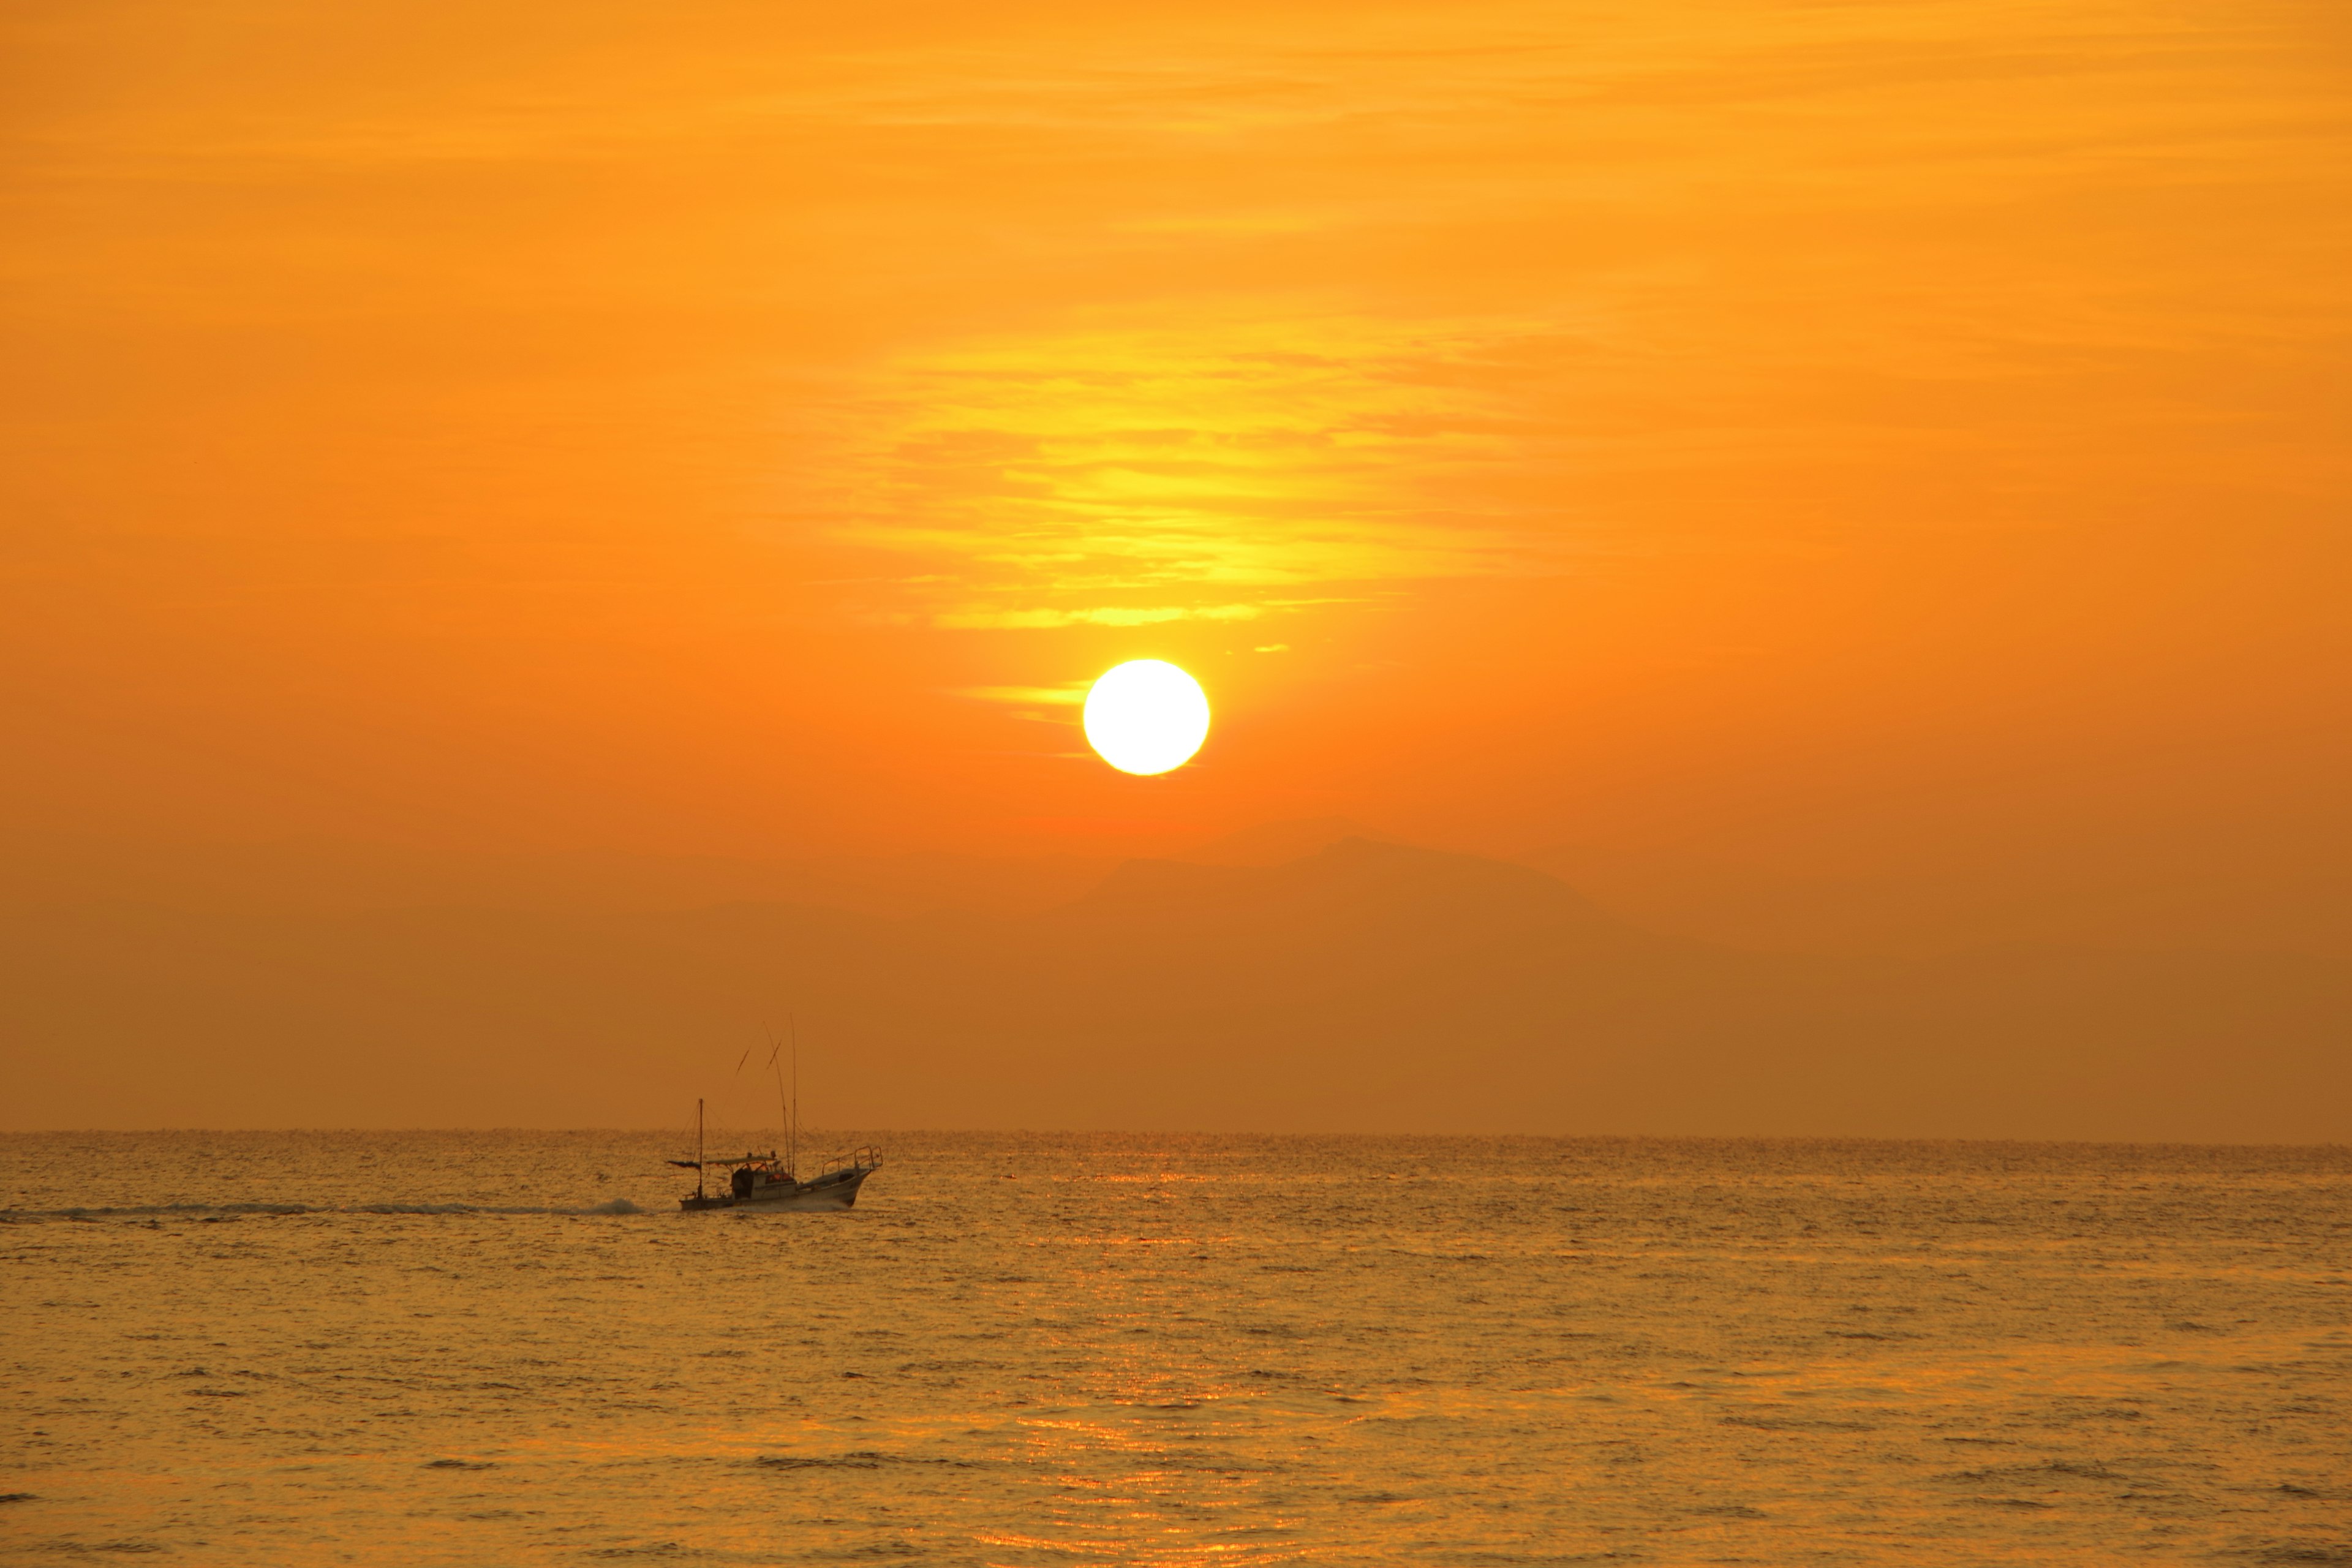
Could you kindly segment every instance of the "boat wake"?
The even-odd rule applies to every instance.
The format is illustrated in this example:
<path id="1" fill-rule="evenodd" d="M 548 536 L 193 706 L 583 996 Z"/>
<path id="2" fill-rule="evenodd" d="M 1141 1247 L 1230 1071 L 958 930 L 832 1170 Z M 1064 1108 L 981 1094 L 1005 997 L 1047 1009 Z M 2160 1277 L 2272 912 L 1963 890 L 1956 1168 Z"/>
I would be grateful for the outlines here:
<path id="1" fill-rule="evenodd" d="M 547 1216 L 635 1215 L 647 1212 L 627 1199 L 616 1198 L 602 1204 L 581 1207 L 469 1205 L 461 1203 L 384 1203 L 320 1205 L 262 1203 L 185 1204 L 116 1206 L 91 1206 L 31 1210 L 0 1210 L 0 1223 L 53 1220 L 87 1221 L 175 1218 L 204 1221 L 218 1221 L 255 1217 L 353 1215 L 495 1215 Z"/>

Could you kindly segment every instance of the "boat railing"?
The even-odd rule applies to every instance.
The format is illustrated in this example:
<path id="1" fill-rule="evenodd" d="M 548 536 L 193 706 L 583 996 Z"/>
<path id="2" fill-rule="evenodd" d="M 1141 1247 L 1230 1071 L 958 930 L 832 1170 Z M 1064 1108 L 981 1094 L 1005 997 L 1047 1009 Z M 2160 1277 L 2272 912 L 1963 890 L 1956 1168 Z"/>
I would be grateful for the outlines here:
<path id="1" fill-rule="evenodd" d="M 877 1168 L 883 1161 L 879 1148 L 871 1144 L 860 1146 L 851 1152 L 833 1156 L 826 1161 L 821 1174 L 828 1175 L 844 1170 L 868 1171 Z"/>

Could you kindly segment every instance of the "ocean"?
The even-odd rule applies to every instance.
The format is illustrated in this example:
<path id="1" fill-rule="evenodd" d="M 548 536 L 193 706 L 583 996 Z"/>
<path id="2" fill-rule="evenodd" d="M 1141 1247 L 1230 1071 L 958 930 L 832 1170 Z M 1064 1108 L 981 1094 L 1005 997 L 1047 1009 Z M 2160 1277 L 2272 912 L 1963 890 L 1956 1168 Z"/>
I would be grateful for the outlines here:
<path id="1" fill-rule="evenodd" d="M 848 1214 L 679 1214 L 674 1138 L 646 1133 L 177 1133 L 1 1137 L 0 1556 L 35 1563 L 144 1553 L 184 1563 L 1257 1564 L 2352 1563 L 2352 1149 L 1896 1142 L 873 1133 L 887 1162 Z"/>

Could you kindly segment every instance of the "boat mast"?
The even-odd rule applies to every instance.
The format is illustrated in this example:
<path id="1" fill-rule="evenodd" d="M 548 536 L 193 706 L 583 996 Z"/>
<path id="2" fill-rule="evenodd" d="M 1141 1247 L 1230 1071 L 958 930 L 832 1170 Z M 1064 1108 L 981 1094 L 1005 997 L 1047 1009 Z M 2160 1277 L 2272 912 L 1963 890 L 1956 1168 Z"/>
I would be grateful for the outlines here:
<path id="1" fill-rule="evenodd" d="M 793 1174 L 797 1179 L 797 1048 L 796 1019 L 788 1015 L 788 1025 L 791 1034 L 793 1064 L 792 1085 L 791 1131 L 790 1141 Z"/>
<path id="2" fill-rule="evenodd" d="M 697 1198 L 704 1198 L 704 1100 L 698 1097 L 698 1149 L 697 1159 L 698 1184 Z"/>
<path id="3" fill-rule="evenodd" d="M 778 1089 L 779 1099 L 780 1130 L 786 1135 L 771 1155 L 772 1160 L 776 1157 L 776 1153 L 790 1147 L 791 1115 L 789 1111 L 783 1076 L 780 1061 L 783 1043 L 774 1041 L 772 1030 L 767 1030 L 763 1024 L 763 1030 L 772 1044 L 770 1065 Z"/>

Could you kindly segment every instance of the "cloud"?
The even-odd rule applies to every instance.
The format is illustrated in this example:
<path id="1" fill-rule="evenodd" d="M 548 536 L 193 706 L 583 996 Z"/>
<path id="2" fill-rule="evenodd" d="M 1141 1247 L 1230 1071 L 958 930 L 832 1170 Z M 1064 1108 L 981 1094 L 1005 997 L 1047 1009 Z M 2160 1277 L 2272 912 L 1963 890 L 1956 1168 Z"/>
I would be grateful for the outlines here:
<path id="1" fill-rule="evenodd" d="M 1071 596 L 1216 587 L 1297 589 L 1519 573 L 1557 552 L 1559 508 L 1518 481 L 1530 458 L 1514 388 L 1497 384 L 1493 366 L 1525 358 L 1560 335 L 1557 322 L 1517 319 L 1394 321 L 1221 300 L 1157 302 L 1150 319 L 956 339 L 909 351 L 877 369 L 836 426 L 835 537 L 917 563 L 935 575 L 985 578 L 1029 605 L 967 604 L 933 613 L 932 625 L 956 628 L 1043 628 L 1253 618 L 1263 606 L 1245 603 L 1067 607 Z"/>
<path id="2" fill-rule="evenodd" d="M 1258 604 L 1237 603 L 1206 606 L 1105 606 L 1077 609 L 1035 608 L 973 608 L 940 613 L 932 623 L 942 629 L 1051 629 L 1084 626 L 1129 627 L 1187 620 L 1230 622 L 1255 619 L 1268 607 Z"/>
<path id="3" fill-rule="evenodd" d="M 998 686 L 956 689 L 951 694 L 975 700 L 1024 707 L 1037 706 L 1083 706 L 1090 682 L 1081 681 L 1057 687 Z"/>

